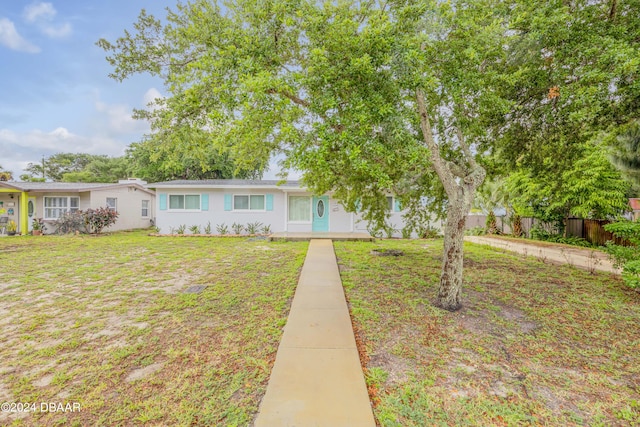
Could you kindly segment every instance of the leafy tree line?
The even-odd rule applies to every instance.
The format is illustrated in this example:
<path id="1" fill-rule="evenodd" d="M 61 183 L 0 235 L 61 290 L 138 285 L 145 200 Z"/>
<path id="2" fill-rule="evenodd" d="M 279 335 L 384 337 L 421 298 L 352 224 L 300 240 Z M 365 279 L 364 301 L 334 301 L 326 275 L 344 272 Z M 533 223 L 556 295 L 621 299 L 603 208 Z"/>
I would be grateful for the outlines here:
<path id="1" fill-rule="evenodd" d="M 238 178 L 257 178 L 261 176 L 264 166 L 247 169 L 239 169 L 229 155 L 210 149 L 197 152 L 188 149 L 182 151 L 176 146 L 156 147 L 153 141 L 154 135 L 141 142 L 130 144 L 125 156 L 115 157 L 82 153 L 58 153 L 45 158 L 39 163 L 29 163 L 25 171 L 19 178 L 23 181 L 41 181 L 111 183 L 130 177 L 137 177 L 150 182 L 156 182 L 177 179 L 215 179 Z M 6 175 L 8 181 L 12 177 L 9 172 L 4 173 L 0 171 L 0 179 Z"/>

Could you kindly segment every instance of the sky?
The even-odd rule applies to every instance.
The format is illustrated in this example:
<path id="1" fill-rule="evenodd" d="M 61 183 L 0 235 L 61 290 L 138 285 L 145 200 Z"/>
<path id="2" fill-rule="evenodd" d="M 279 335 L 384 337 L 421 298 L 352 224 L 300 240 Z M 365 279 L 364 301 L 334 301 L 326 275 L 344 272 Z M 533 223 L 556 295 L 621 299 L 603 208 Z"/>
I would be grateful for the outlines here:
<path id="1" fill-rule="evenodd" d="M 113 42 L 127 29 L 133 32 L 133 25 L 142 9 L 159 18 L 165 18 L 167 7 L 175 9 L 176 0 L 61 0 L 43 1 L 1 0 L 0 5 L 0 166 L 13 172 L 14 179 L 18 179 L 29 162 L 40 162 L 42 158 L 59 152 L 77 152 L 115 156 L 123 155 L 128 144 L 141 140 L 144 134 L 149 132 L 148 123 L 131 119 L 133 108 L 143 108 L 153 99 L 164 95 L 162 80 L 146 75 L 137 75 L 121 83 L 108 77 L 112 69 L 105 58 L 107 54 L 95 44 L 101 37 Z M 265 179 L 276 174 L 267 172 Z"/>

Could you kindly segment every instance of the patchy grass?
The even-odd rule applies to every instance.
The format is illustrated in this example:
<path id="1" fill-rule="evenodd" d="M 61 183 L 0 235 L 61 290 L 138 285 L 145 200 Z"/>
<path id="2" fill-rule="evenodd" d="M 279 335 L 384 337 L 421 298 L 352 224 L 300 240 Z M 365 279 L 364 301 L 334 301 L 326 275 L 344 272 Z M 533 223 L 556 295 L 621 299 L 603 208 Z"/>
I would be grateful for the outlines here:
<path id="1" fill-rule="evenodd" d="M 465 244 L 465 267 L 464 308 L 456 313 L 448 313 L 433 307 L 440 271 L 442 242 L 438 240 L 406 241 L 389 240 L 373 243 L 334 242 L 343 281 L 360 343 L 364 343 L 367 382 L 374 401 L 377 420 L 381 426 L 446 426 L 575 425 L 608 426 L 640 425 L 640 299 L 638 294 L 626 288 L 619 278 L 603 273 L 594 275 L 568 266 L 556 266 L 472 244 Z M 372 256 L 372 249 L 402 250 L 405 255 L 396 257 Z"/>
<path id="2" fill-rule="evenodd" d="M 265 389 L 307 247 L 306 243 L 273 243 L 225 238 L 205 239 L 153 238 L 141 231 L 101 236 L 28 237 L 0 239 L 0 255 L 3 271 L 0 280 L 0 402 L 38 403 L 38 412 L 14 414 L 0 413 L 0 424 L 35 425 L 248 425 L 252 420 Z M 80 403 L 80 412 L 39 412 L 41 402 Z M 206 285 L 200 294 L 183 292 L 192 285 Z"/>

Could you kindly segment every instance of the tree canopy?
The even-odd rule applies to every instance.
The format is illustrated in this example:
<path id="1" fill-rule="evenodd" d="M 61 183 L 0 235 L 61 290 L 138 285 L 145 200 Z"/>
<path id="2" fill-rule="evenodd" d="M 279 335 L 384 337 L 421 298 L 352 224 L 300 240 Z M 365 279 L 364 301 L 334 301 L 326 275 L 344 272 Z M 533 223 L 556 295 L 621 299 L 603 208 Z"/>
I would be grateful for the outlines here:
<path id="1" fill-rule="evenodd" d="M 610 7 L 609 2 L 578 1 L 566 6 L 562 2 L 478 0 L 474 1 L 313 2 L 304 0 L 272 0 L 259 3 L 242 0 L 223 2 L 196 0 L 169 12 L 165 24 L 142 11 L 132 32 L 113 42 L 101 40 L 97 43 L 108 52 L 114 79 L 122 80 L 138 72 L 163 77 L 169 95 L 138 116 L 150 120 L 158 138 L 158 147 L 206 145 L 231 156 L 240 168 L 266 164 L 274 154 L 284 154 L 283 169 L 303 171 L 302 181 L 316 194 L 331 191 L 350 211 L 360 207 L 365 217 L 380 227 L 386 226 L 386 193 L 396 193 L 412 215 L 423 215 L 427 209 L 446 212 L 447 221 L 441 283 L 436 305 L 450 310 L 459 308 L 462 273 L 462 234 L 465 217 L 488 168 L 493 173 L 525 167 L 536 177 L 553 176 L 559 180 L 572 162 L 589 156 L 589 142 L 597 131 L 628 120 L 637 102 L 637 39 L 622 30 L 638 27 L 633 17 L 638 4 Z M 197 138 L 172 138 L 184 132 Z M 610 49 L 601 54 L 602 44 Z"/>

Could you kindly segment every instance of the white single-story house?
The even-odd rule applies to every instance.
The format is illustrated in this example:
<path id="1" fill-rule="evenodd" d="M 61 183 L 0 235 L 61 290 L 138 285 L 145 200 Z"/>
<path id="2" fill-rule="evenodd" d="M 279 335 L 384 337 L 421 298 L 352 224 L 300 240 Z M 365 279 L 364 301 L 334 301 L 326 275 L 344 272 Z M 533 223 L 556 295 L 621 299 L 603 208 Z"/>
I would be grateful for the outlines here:
<path id="1" fill-rule="evenodd" d="M 146 182 L 136 179 L 120 180 L 119 183 L 77 183 L 55 182 L 0 182 L 0 218 L 7 217 L 18 224 L 18 234 L 28 234 L 32 226 L 32 220 L 36 218 L 43 218 L 46 226 L 46 232 L 51 233 L 55 231 L 54 223 L 63 213 L 105 207 L 116 210 L 119 215 L 116 223 L 104 231 L 112 231 L 141 228 L 147 228 L 153 224 L 155 204 L 155 192 L 145 187 Z"/>
<path id="2" fill-rule="evenodd" d="M 357 213 L 347 212 L 343 206 L 329 194 L 321 195 L 314 195 L 296 181 L 287 181 L 277 185 L 281 181 L 271 180 L 233 180 L 181 180 L 153 183 L 147 186 L 156 190 L 156 225 L 162 234 L 172 233 L 181 226 L 190 227 L 198 225 L 202 231 L 209 223 L 212 233 L 216 233 L 216 227 L 223 224 L 230 230 L 233 223 L 244 225 L 258 222 L 270 228 L 271 232 L 323 232 L 344 233 L 369 231 L 368 226 Z M 397 230 L 393 235 L 399 237 L 404 226 L 400 205 L 393 196 L 389 196 L 389 223 Z"/>

